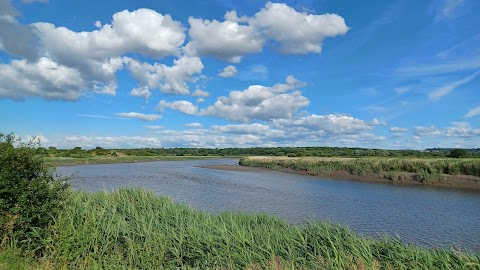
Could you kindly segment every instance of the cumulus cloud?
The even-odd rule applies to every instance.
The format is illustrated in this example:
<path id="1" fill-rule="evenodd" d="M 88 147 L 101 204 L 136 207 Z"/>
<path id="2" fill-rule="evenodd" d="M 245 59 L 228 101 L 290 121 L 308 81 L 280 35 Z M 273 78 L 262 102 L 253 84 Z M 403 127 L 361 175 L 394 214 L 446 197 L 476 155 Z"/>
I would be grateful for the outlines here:
<path id="1" fill-rule="evenodd" d="M 320 53 L 322 49 L 322 43 L 325 38 L 345 34 L 349 29 L 344 20 L 341 16 L 334 14 L 322 14 L 324 15 L 308 14 L 303 12 L 299 12 L 283 3 L 274 3 L 268 2 L 254 17 L 249 20 L 249 24 L 260 30 L 263 35 L 279 43 L 282 51 L 286 53 L 297 54 L 316 53 Z"/>
<path id="2" fill-rule="evenodd" d="M 237 71 L 236 67 L 232 65 L 230 65 L 226 67 L 219 73 L 220 78 L 221 77 L 227 78 L 232 77 L 236 75 Z"/>
<path id="3" fill-rule="evenodd" d="M 198 128 L 204 126 L 200 123 L 196 122 L 192 123 L 185 124 L 186 127 L 193 127 Z"/>
<path id="4" fill-rule="evenodd" d="M 284 3 L 274 3 L 268 2 L 261 10 L 251 17 L 246 16 L 238 17 L 235 11 L 225 13 L 225 21 L 221 22 L 216 20 L 211 21 L 193 18 L 189 18 L 190 27 L 189 32 L 191 40 L 185 47 L 185 52 L 196 55 L 207 55 L 238 64 L 245 55 L 261 52 L 264 46 L 270 39 L 280 45 L 280 50 L 285 53 L 292 54 L 320 53 L 322 49 L 322 43 L 325 38 L 345 34 L 349 29 L 342 17 L 336 14 L 325 14 L 321 15 L 299 12 Z"/>
<path id="5" fill-rule="evenodd" d="M 465 122 L 454 122 L 452 126 L 451 127 L 447 127 L 445 131 L 445 136 L 448 137 L 452 137 L 471 138 L 476 138 L 480 137 L 480 128 L 476 128 L 476 129 L 472 128 L 469 123 Z"/>
<path id="6" fill-rule="evenodd" d="M 196 89 L 192 94 L 192 96 L 199 97 L 208 97 L 209 95 L 209 93 L 200 89 Z"/>
<path id="7" fill-rule="evenodd" d="M 132 96 L 143 97 L 146 99 L 148 99 L 150 98 L 152 94 L 149 90 L 147 86 L 145 86 L 141 87 L 132 89 L 132 91 L 130 93 Z"/>
<path id="8" fill-rule="evenodd" d="M 151 114 L 144 114 L 136 112 L 128 112 L 124 113 L 117 113 L 114 115 L 122 117 L 129 118 L 139 119 L 145 121 L 153 121 L 161 118 L 162 117 L 161 115 Z"/>
<path id="9" fill-rule="evenodd" d="M 195 55 L 206 55 L 211 56 L 231 62 L 236 63 L 240 62 L 242 57 L 248 54 L 256 53 L 262 51 L 265 42 L 262 36 L 258 33 L 254 27 L 246 25 L 242 25 L 236 22 L 230 21 L 220 22 L 216 20 L 211 21 L 190 17 L 188 21 L 190 25 L 189 34 L 191 40 L 184 49 L 187 53 Z"/>
<path id="10" fill-rule="evenodd" d="M 355 118 L 351 116 L 338 114 L 334 114 L 322 115 L 311 114 L 311 115 L 296 118 L 278 119 L 274 119 L 273 122 L 274 125 L 279 127 L 294 128 L 303 128 L 310 131 L 318 131 L 324 134 L 328 133 L 339 134 L 344 134 L 357 133 L 363 131 L 371 130 L 373 128 L 372 125 L 360 119 Z"/>
<path id="11" fill-rule="evenodd" d="M 429 99 L 433 101 L 439 100 L 439 99 L 448 94 L 457 88 L 463 85 L 468 83 L 477 77 L 480 73 L 480 71 L 478 71 L 462 79 L 448 84 L 433 90 L 429 94 Z"/>
<path id="12" fill-rule="evenodd" d="M 159 58 L 170 55 L 179 55 L 179 48 L 183 43 L 186 36 L 183 28 L 180 22 L 175 21 L 168 15 L 162 15 L 153 10 L 147 9 L 139 9 L 131 12 L 126 10 L 113 14 L 112 23 L 103 25 L 101 29 L 90 32 L 75 32 L 64 27 L 58 27 L 49 23 L 37 23 L 33 24 L 40 33 L 42 42 L 52 56 L 66 62 L 73 60 L 79 61 L 81 58 L 98 60 L 112 58 L 126 53 L 133 52 L 140 53 L 147 56 L 155 58 Z M 64 44 L 69 44 L 69 46 L 64 46 Z"/>
<path id="13" fill-rule="evenodd" d="M 166 100 L 161 100 L 158 105 L 157 109 L 159 112 L 163 112 L 165 108 L 169 108 L 175 110 L 177 110 L 185 114 L 190 115 L 194 115 L 198 113 L 198 107 L 192 103 L 188 101 L 182 100 L 170 102 L 164 101 Z"/>
<path id="14" fill-rule="evenodd" d="M 442 134 L 440 129 L 432 125 L 430 126 L 418 126 L 414 128 L 414 135 L 419 137 L 426 136 L 439 136 Z"/>
<path id="15" fill-rule="evenodd" d="M 478 107 L 471 108 L 465 116 L 466 117 L 470 118 L 473 117 L 480 115 L 480 106 L 476 106 Z"/>
<path id="16" fill-rule="evenodd" d="M 391 127 L 389 130 L 389 132 L 393 132 L 398 133 L 406 132 L 410 129 L 406 128 L 396 127 Z"/>
<path id="17" fill-rule="evenodd" d="M 270 127 L 266 125 L 255 123 L 253 124 L 229 125 L 222 125 L 224 126 L 215 125 L 211 127 L 213 130 L 220 131 L 225 133 L 238 134 L 251 134 L 268 135 L 270 132 Z"/>
<path id="18" fill-rule="evenodd" d="M 95 23 L 100 29 L 89 32 L 76 32 L 64 27 L 58 27 L 50 23 L 40 22 L 29 25 L 21 25 L 16 20 L 17 13 L 8 1 L 1 0 L 0 19 L 0 48 L 10 54 L 23 57 L 29 62 L 17 62 L 20 60 L 12 60 L 9 66 L 2 64 L 2 69 L 9 69 L 10 73 L 15 72 L 19 75 L 16 79 L 0 73 L 0 80 L 8 82 L 9 87 L 3 86 L 2 96 L 17 99 L 27 97 L 29 92 L 33 96 L 51 99 L 75 100 L 85 92 L 91 92 L 115 95 L 117 86 L 116 79 L 116 72 L 124 68 L 124 60 L 122 56 L 129 53 L 141 54 L 153 58 L 160 58 L 171 55 L 178 56 L 180 52 L 180 47 L 184 42 L 186 36 L 185 31 L 180 22 L 175 21 L 168 15 L 162 15 L 153 10 L 141 9 L 130 12 L 126 10 L 114 14 L 111 24 Z M 189 92 L 185 88 L 185 81 L 190 80 L 191 69 L 200 70 L 204 68 L 199 59 L 191 59 L 181 58 L 176 60 L 172 67 L 162 66 L 162 82 L 159 86 L 166 92 Z M 75 82 L 82 82 L 75 85 L 71 84 L 63 92 L 58 90 L 54 80 L 52 92 L 49 86 L 53 81 L 41 76 L 36 76 L 34 81 L 22 82 L 23 77 L 32 77 L 32 73 L 45 73 L 45 62 L 55 63 L 59 69 L 67 70 L 78 75 Z M 146 84 L 141 84 L 138 88 L 134 89 L 131 94 L 148 98 L 150 94 Z M 10 86 L 17 84 L 29 87 L 18 92 Z M 28 69 L 19 68 L 19 65 L 29 66 Z M 39 70 L 32 71 L 35 67 Z"/>
<path id="19" fill-rule="evenodd" d="M 27 25 L 20 24 L 16 19 L 20 14 L 13 6 L 9 0 L 0 0 L 0 49 L 10 54 L 32 60 L 36 59 L 38 55 L 38 51 L 36 47 L 37 43 L 37 38 L 34 27 Z"/>
<path id="20" fill-rule="evenodd" d="M 0 64 L 0 98 L 8 98 L 16 100 L 23 100 L 29 97 L 39 97 L 51 100 L 77 100 L 85 88 L 94 86 L 85 81 L 78 70 L 60 64 L 49 58 L 43 57 L 35 62 L 30 62 L 24 59 L 20 60 L 13 60 L 9 65 L 5 64 Z"/>
<path id="21" fill-rule="evenodd" d="M 187 82 L 191 82 L 195 80 L 194 76 L 202 71 L 204 67 L 199 57 L 193 57 L 183 56 L 175 60 L 173 66 L 169 66 L 159 63 L 151 64 L 144 62 L 140 62 L 131 58 L 125 57 L 123 60 L 127 68 L 135 79 L 139 82 L 139 88 L 144 94 L 151 89 L 159 88 L 163 93 L 172 94 L 188 94 L 190 91 Z"/>
<path id="22" fill-rule="evenodd" d="M 258 85 L 253 85 L 242 91 L 231 91 L 228 97 L 223 96 L 218 98 L 214 104 L 200 111 L 200 115 L 210 116 L 214 116 L 228 119 L 233 121 L 246 122 L 255 119 L 267 121 L 278 118 L 289 118 L 297 111 L 309 105 L 309 101 L 306 97 L 302 96 L 300 91 L 291 91 L 304 85 L 297 80 L 292 76 L 288 76 L 286 84 L 279 84 L 269 87 Z"/>

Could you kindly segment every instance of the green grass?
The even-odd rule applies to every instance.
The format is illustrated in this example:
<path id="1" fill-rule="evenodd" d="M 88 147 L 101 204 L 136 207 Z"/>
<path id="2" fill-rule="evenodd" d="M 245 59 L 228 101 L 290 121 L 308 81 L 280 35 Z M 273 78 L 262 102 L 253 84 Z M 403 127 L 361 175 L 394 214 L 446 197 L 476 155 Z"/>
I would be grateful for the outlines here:
<path id="1" fill-rule="evenodd" d="M 155 161 L 178 160 L 205 159 L 210 158 L 222 158 L 218 156 L 124 156 L 102 155 L 84 155 L 86 156 L 71 157 L 49 156 L 43 158 L 46 164 L 54 166 L 68 166 L 73 165 L 96 164 L 105 164 L 122 163 L 145 162 Z"/>
<path id="2" fill-rule="evenodd" d="M 415 180 L 421 182 L 442 181 L 442 174 L 453 175 L 468 175 L 480 177 L 480 159 L 476 158 L 464 158 L 460 159 L 444 158 L 387 158 L 377 157 L 373 158 L 369 157 L 357 158 L 315 158 L 311 157 L 303 158 L 273 157 L 250 157 L 240 159 L 240 165 L 274 169 L 285 168 L 305 171 L 312 175 L 326 175 L 333 172 L 342 171 L 361 176 L 370 174 L 385 173 L 391 177 L 397 172 L 407 172 L 415 174 Z"/>
<path id="3" fill-rule="evenodd" d="M 93 193 L 73 192 L 69 195 L 66 208 L 50 230 L 49 236 L 43 238 L 44 251 L 38 261 L 44 265 L 48 265 L 63 269 L 480 269 L 480 254 L 469 254 L 453 250 L 432 250 L 403 244 L 398 240 L 392 238 L 372 239 L 356 235 L 350 229 L 327 223 L 311 223 L 301 227 L 293 226 L 281 219 L 264 214 L 226 213 L 215 215 L 196 210 L 184 205 L 177 204 L 168 199 L 143 190 L 125 189 L 108 193 Z M 0 254 L 0 268 L 3 262 Z"/>

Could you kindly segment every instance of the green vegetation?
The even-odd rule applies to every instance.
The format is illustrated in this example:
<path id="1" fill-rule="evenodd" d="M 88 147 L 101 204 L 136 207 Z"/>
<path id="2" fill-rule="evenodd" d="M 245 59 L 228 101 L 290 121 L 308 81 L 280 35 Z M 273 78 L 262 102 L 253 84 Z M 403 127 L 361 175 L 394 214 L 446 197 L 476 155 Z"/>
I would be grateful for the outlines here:
<path id="1" fill-rule="evenodd" d="M 193 209 L 143 190 L 125 189 L 109 193 L 85 193 L 68 190 L 62 179 L 53 178 L 54 170 L 46 166 L 42 157 L 46 152 L 58 150 L 41 148 L 34 142 L 23 144 L 14 135 L 0 135 L 0 269 L 286 269 L 480 269 L 480 255 L 456 250 L 435 250 L 406 245 L 393 238 L 372 239 L 356 235 L 350 229 L 324 222 L 313 222 L 300 227 L 289 225 L 286 221 L 265 214 L 225 213 L 215 215 Z"/>
<path id="2" fill-rule="evenodd" d="M 466 150 L 462 149 L 455 149 L 451 151 L 449 157 L 456 158 L 460 158 L 468 156 L 468 154 Z"/>
<path id="3" fill-rule="evenodd" d="M 362 158 L 300 158 L 278 157 L 251 157 L 240 159 L 240 165 L 273 169 L 286 168 L 301 171 L 305 171 L 309 174 L 314 175 L 327 175 L 334 172 L 347 172 L 354 175 L 385 174 L 385 178 L 396 179 L 396 173 L 405 172 L 414 173 L 414 180 L 421 182 L 441 181 L 444 174 L 451 175 L 468 175 L 480 177 L 480 159 L 474 158 L 455 159 L 441 158 L 373 158 L 366 157 Z"/>
<path id="4" fill-rule="evenodd" d="M 68 196 L 66 209 L 50 229 L 50 234 L 42 239 L 46 244 L 45 252 L 38 259 L 39 263 L 60 268 L 67 266 L 71 269 L 188 269 L 192 268 L 201 269 L 213 268 L 220 269 L 392 269 L 478 269 L 480 265 L 480 256 L 452 250 L 431 250 L 404 244 L 393 238 L 373 239 L 358 236 L 348 229 L 328 223 L 311 223 L 301 227 L 293 226 L 278 218 L 262 214 L 223 213 L 215 215 L 199 211 L 186 206 L 177 204 L 168 199 L 156 196 L 148 191 L 126 189 L 109 193 L 89 193 L 73 192 Z"/>
<path id="5" fill-rule="evenodd" d="M 27 145 L 23 143 L 12 134 L 6 135 L 0 134 L 0 245 L 3 246 L 11 239 L 15 239 L 17 244 L 23 247 L 30 246 L 38 248 L 42 245 L 30 236 L 33 235 L 41 236 L 45 233 L 45 229 L 51 224 L 52 218 L 56 218 L 63 205 L 63 199 L 67 185 L 63 184 L 65 179 L 55 179 L 53 170 L 45 165 L 43 159 L 38 155 L 37 149 L 32 148 L 38 144 L 34 141 L 30 141 Z"/>

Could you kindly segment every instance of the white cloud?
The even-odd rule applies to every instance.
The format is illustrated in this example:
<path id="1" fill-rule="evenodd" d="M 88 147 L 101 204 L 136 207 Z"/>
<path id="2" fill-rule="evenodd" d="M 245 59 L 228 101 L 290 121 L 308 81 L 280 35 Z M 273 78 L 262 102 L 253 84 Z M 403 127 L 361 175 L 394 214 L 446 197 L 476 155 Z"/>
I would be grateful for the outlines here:
<path id="1" fill-rule="evenodd" d="M 143 63 L 127 57 L 124 57 L 124 62 L 134 78 L 139 82 L 139 88 L 143 88 L 147 90 L 158 88 L 164 93 L 171 94 L 187 94 L 190 92 L 187 83 L 195 80 L 195 74 L 200 74 L 204 67 L 199 57 L 193 57 L 183 56 L 174 61 L 173 67 L 158 63 L 151 65 L 151 64 L 144 62 Z"/>
<path id="2" fill-rule="evenodd" d="M 187 54 L 194 55 L 207 55 L 238 64 L 245 55 L 261 52 L 269 39 L 279 43 L 281 52 L 292 54 L 320 53 L 322 49 L 322 43 L 325 38 L 345 34 L 349 29 L 342 17 L 335 14 L 328 14 L 318 15 L 299 12 L 285 4 L 268 2 L 263 8 L 252 17 L 243 16 L 239 18 L 235 11 L 227 12 L 224 17 L 225 21 L 221 22 L 216 20 L 206 20 L 189 17 L 190 26 L 189 33 L 191 40 L 184 49 Z"/>
<path id="3" fill-rule="evenodd" d="M 206 100 L 203 98 L 198 98 L 196 101 L 197 104 L 202 103 Z"/>
<path id="4" fill-rule="evenodd" d="M 86 82 L 78 70 L 62 65 L 46 57 L 42 57 L 37 62 L 30 62 L 26 60 L 13 60 L 9 65 L 5 64 L 0 64 L 0 98 L 10 98 L 16 100 L 23 100 L 29 97 L 39 97 L 51 100 L 68 100 L 72 101 L 78 99 L 88 86 L 93 87 Z"/>
<path id="5" fill-rule="evenodd" d="M 288 118 L 300 109 L 309 105 L 309 101 L 306 97 L 302 96 L 300 91 L 289 92 L 292 90 L 303 85 L 292 77 L 287 77 L 287 84 L 277 84 L 271 87 L 256 85 L 249 86 L 245 91 L 234 91 L 230 92 L 228 97 L 223 96 L 218 98 L 214 104 L 200 111 L 200 115 L 210 116 L 214 116 L 228 119 L 233 121 L 246 122 L 255 119 L 267 121 L 278 118 Z"/>
<path id="6" fill-rule="evenodd" d="M 235 63 L 240 62 L 242 57 L 248 54 L 256 53 L 262 51 L 264 44 L 264 40 L 254 27 L 246 25 L 242 25 L 236 22 L 230 21 L 220 22 L 216 20 L 211 21 L 190 17 L 188 21 L 190 25 L 189 34 L 191 40 L 184 50 L 189 54 L 196 55 L 206 55 L 216 57 L 223 60 Z"/>
<path id="7" fill-rule="evenodd" d="M 273 123 L 275 126 L 287 128 L 302 128 L 309 131 L 318 131 L 323 133 L 344 134 L 358 133 L 358 132 L 370 130 L 372 129 L 372 125 L 362 120 L 346 115 L 335 114 L 321 115 L 312 114 L 310 115 L 297 118 L 278 119 L 274 119 Z"/>
<path id="8" fill-rule="evenodd" d="M 389 130 L 389 132 L 393 132 L 400 133 L 406 132 L 410 129 L 406 128 L 396 127 L 391 127 Z"/>
<path id="9" fill-rule="evenodd" d="M 198 128 L 204 126 L 200 123 L 196 122 L 192 123 L 185 124 L 186 127 L 193 127 Z"/>
<path id="10" fill-rule="evenodd" d="M 149 57 L 156 58 L 172 55 L 179 55 L 180 47 L 184 42 L 186 36 L 185 31 L 180 22 L 175 21 L 168 15 L 162 15 L 153 10 L 141 9 L 130 12 L 126 10 L 113 14 L 112 24 L 95 23 L 100 29 L 89 32 L 76 32 L 64 27 L 58 27 L 49 23 L 39 22 L 27 26 L 19 24 L 15 19 L 18 14 L 7 1 L 2 0 L 0 12 L 0 48 L 10 54 L 24 57 L 30 61 L 23 64 L 31 67 L 27 70 L 18 68 L 19 60 L 12 60 L 10 70 L 17 69 L 18 79 L 13 82 L 9 82 L 9 87 L 3 86 L 2 96 L 19 99 L 29 96 L 37 96 L 49 99 L 76 100 L 84 92 L 91 92 L 115 95 L 116 89 L 116 71 L 123 69 L 122 56 L 128 53 L 141 54 Z M 181 58 L 176 60 L 173 67 L 163 67 L 161 88 L 166 92 L 187 92 L 184 82 L 189 79 L 192 69 L 198 70 L 204 68 L 199 59 L 191 59 Z M 36 78 L 33 83 L 25 82 L 20 82 L 20 78 L 31 76 L 32 72 L 39 73 L 43 72 L 41 63 L 45 63 L 46 59 L 59 67 L 79 74 L 82 83 L 71 85 L 60 94 L 54 85 L 52 92 L 47 85 L 52 81 Z M 17 91 L 11 84 L 22 84 L 28 88 Z M 138 90 L 147 85 L 143 84 L 131 94 L 140 94 Z M 148 97 L 147 88 L 143 88 L 142 96 Z M 38 52 L 41 52 L 41 57 L 37 59 Z M 39 71 L 30 71 L 36 67 Z M 3 69 L 9 68 L 2 64 Z M 2 80 L 7 80 L 4 74 Z"/>
<path id="11" fill-rule="evenodd" d="M 428 136 L 439 136 L 442 134 L 441 130 L 436 127 L 432 125 L 430 126 L 416 126 L 414 129 L 414 135 L 419 137 Z"/>
<path id="12" fill-rule="evenodd" d="M 370 125 L 375 126 L 384 126 L 388 124 L 384 121 L 380 120 L 376 118 L 374 118 L 372 122 L 371 121 Z"/>
<path id="13" fill-rule="evenodd" d="M 93 148 L 100 145 L 105 148 L 130 148 L 153 147 L 163 147 L 159 138 L 152 137 L 132 136 L 86 136 L 78 135 L 76 136 L 67 136 L 62 139 L 58 140 L 54 143 L 52 145 L 64 148 L 70 148 L 80 146 L 83 148 Z"/>
<path id="14" fill-rule="evenodd" d="M 112 24 L 105 24 L 101 29 L 90 32 L 75 32 L 64 27 L 55 27 L 55 25 L 48 23 L 37 23 L 33 24 L 40 33 L 41 40 L 50 55 L 61 62 L 80 61 L 81 58 L 98 60 L 117 57 L 126 53 L 133 52 L 140 53 L 155 58 L 159 58 L 170 55 L 178 55 L 180 46 L 182 45 L 186 36 L 183 28 L 180 22 L 175 21 L 168 15 L 162 15 L 153 10 L 147 9 L 140 9 L 130 12 L 126 10 L 114 14 Z M 64 46 L 64 44 L 69 44 L 69 46 Z"/>
<path id="15" fill-rule="evenodd" d="M 236 75 L 237 71 L 236 67 L 232 65 L 230 65 L 226 67 L 219 73 L 220 78 L 221 77 L 227 78 L 232 77 Z"/>
<path id="16" fill-rule="evenodd" d="M 332 37 L 345 34 L 349 29 L 344 20 L 341 16 L 334 14 L 322 14 L 324 15 L 309 14 L 302 12 L 298 12 L 294 9 L 283 3 L 274 3 L 268 2 L 254 17 L 249 20 L 250 24 L 258 29 L 267 37 L 279 42 L 281 50 L 286 53 L 298 54 L 315 53 L 320 53 L 322 49 L 322 42 L 327 37 Z"/>
<path id="17" fill-rule="evenodd" d="M 198 89 L 196 89 L 192 94 L 192 96 L 199 97 L 208 97 L 209 95 L 209 93 L 205 91 Z"/>
<path id="18" fill-rule="evenodd" d="M 470 82 L 471 81 L 477 77 L 480 73 L 480 71 L 478 71 L 462 79 L 448 84 L 438 88 L 434 90 L 429 93 L 429 99 L 434 101 L 439 99 L 448 94 L 460 86 Z"/>
<path id="19" fill-rule="evenodd" d="M 132 89 L 132 91 L 130 93 L 132 96 L 143 97 L 146 99 L 148 99 L 150 98 L 152 94 L 149 90 L 147 86 L 145 86 L 141 87 Z"/>
<path id="20" fill-rule="evenodd" d="M 190 115 L 194 115 L 198 113 L 198 107 L 192 103 L 188 101 L 182 100 L 170 102 L 166 102 L 165 100 L 161 100 L 159 103 L 157 108 L 159 112 L 163 112 L 165 108 L 169 108 L 175 110 L 177 110 L 185 114 Z"/>
<path id="21" fill-rule="evenodd" d="M 239 134 L 249 134 L 268 135 L 270 132 L 270 127 L 266 125 L 255 123 L 256 124 L 252 124 L 230 125 L 222 125 L 224 126 L 215 125 L 211 127 L 213 130 L 220 131 L 224 133 Z"/>
<path id="22" fill-rule="evenodd" d="M 128 112 L 124 113 L 117 113 L 114 115 L 122 117 L 139 119 L 145 121 L 153 121 L 161 118 L 162 117 L 161 115 L 151 114 L 144 114 L 136 112 Z"/>
<path id="23" fill-rule="evenodd" d="M 476 106 L 478 107 L 471 108 L 465 116 L 466 117 L 471 118 L 469 117 L 474 117 L 480 115 L 480 106 Z"/>
<path id="24" fill-rule="evenodd" d="M 471 138 L 479 138 L 480 136 L 480 128 L 474 129 L 471 127 L 469 123 L 463 122 L 455 122 L 454 121 L 453 126 L 449 127 L 445 130 L 445 136 L 448 137 L 452 137 Z"/>
<path id="25" fill-rule="evenodd" d="M 30 60 L 36 60 L 39 51 L 36 49 L 37 41 L 34 28 L 28 25 L 20 24 L 16 19 L 20 14 L 14 7 L 9 0 L 0 0 L 0 49 L 10 54 L 26 58 Z"/>

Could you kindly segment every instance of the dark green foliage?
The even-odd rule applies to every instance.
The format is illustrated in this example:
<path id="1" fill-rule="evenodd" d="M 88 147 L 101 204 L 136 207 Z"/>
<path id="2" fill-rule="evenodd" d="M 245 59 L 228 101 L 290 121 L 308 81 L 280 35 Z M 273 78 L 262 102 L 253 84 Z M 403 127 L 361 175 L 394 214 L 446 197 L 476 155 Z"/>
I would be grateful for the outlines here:
<path id="1" fill-rule="evenodd" d="M 52 219 L 57 215 L 63 202 L 66 186 L 63 179 L 56 180 L 54 177 L 54 169 L 45 166 L 42 158 L 39 154 L 38 149 L 33 148 L 39 144 L 33 140 L 26 144 L 22 143 L 19 139 L 12 134 L 5 135 L 0 133 L 0 246 L 3 246 L 14 241 L 21 245 L 37 245 L 31 235 L 35 232 L 36 235 L 42 234 L 44 229 L 52 223 Z"/>
<path id="2" fill-rule="evenodd" d="M 450 153 L 449 157 L 456 158 L 466 157 L 468 154 L 466 150 L 462 149 L 453 149 Z"/>

